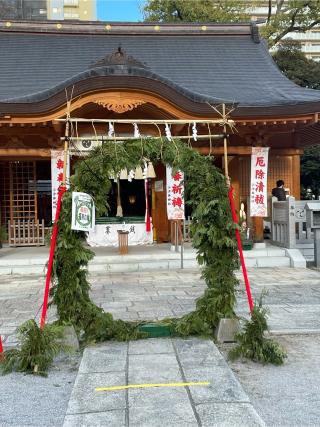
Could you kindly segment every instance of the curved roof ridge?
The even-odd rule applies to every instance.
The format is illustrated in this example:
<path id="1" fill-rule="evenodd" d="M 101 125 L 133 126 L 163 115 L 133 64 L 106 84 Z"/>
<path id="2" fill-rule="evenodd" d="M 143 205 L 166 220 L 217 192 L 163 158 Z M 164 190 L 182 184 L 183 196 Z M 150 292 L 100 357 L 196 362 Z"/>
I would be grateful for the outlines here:
<path id="1" fill-rule="evenodd" d="M 196 33 L 180 31 L 176 33 L 157 31 L 150 25 L 147 33 L 138 33 L 134 30 L 123 33 L 104 30 L 103 34 L 88 33 L 84 34 L 61 32 L 20 32 L 0 31 L 0 50 L 4 61 L 0 62 L 0 101 L 2 110 L 18 108 L 18 103 L 29 105 L 55 95 L 60 90 L 58 98 L 62 101 L 64 88 L 73 84 L 81 90 L 104 90 L 104 85 L 115 88 L 114 75 L 121 79 L 121 88 L 128 87 L 152 91 L 156 87 L 161 96 L 170 96 L 174 103 L 175 96 L 188 102 L 192 111 L 204 110 L 207 102 L 237 104 L 237 112 L 260 115 L 268 110 L 281 111 L 285 115 L 289 108 L 293 111 L 320 111 L 320 91 L 300 87 L 285 77 L 277 67 L 270 55 L 264 41 L 257 43 L 249 25 L 235 26 L 232 32 L 229 26 L 219 26 L 219 33 L 212 33 L 208 30 L 203 31 L 196 26 L 192 27 Z M 127 58 L 131 59 L 118 64 L 111 55 L 119 45 L 128 53 Z M 138 29 L 146 26 L 137 24 Z M 38 111 L 40 104 L 34 107 Z"/>
<path id="2" fill-rule="evenodd" d="M 50 88 L 27 95 L 4 99 L 0 101 L 2 103 L 30 103 L 44 101 L 64 89 L 87 79 L 99 76 L 121 76 L 125 75 L 129 77 L 142 77 L 162 83 L 194 102 L 204 103 L 205 102 L 235 104 L 235 101 L 214 97 L 204 95 L 187 89 L 156 73 L 151 70 L 133 66 L 121 66 L 114 65 L 105 67 L 104 66 L 91 68 L 76 74 L 69 78 Z"/>

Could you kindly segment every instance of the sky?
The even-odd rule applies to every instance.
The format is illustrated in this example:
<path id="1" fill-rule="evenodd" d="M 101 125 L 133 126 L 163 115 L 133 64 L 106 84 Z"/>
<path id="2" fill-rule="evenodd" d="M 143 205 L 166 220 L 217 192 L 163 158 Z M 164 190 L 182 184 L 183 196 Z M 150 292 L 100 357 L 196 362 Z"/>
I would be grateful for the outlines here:
<path id="1" fill-rule="evenodd" d="M 98 20 L 103 21 L 120 21 L 124 22 L 129 21 L 135 22 L 136 21 L 142 21 L 143 18 L 140 9 L 145 0 L 97 0 L 97 14 Z"/>

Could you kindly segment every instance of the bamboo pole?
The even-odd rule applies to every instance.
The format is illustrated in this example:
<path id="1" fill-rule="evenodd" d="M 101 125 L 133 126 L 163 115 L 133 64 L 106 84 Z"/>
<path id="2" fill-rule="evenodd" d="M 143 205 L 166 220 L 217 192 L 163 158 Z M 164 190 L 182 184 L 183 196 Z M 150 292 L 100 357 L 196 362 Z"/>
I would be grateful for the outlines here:
<path id="1" fill-rule="evenodd" d="M 56 119 L 53 121 L 64 122 L 68 121 L 71 123 L 110 123 L 135 124 L 133 123 L 140 124 L 186 124 L 194 124 L 192 123 L 201 124 L 224 124 L 224 122 L 232 125 L 236 122 L 230 119 L 225 120 L 225 114 L 223 118 L 217 119 L 169 119 L 165 120 L 159 119 L 161 120 L 155 119 L 156 120 L 148 119 L 96 119 L 74 118 L 70 118 Z M 223 103 L 224 109 L 225 111 L 225 106 Z"/>
<path id="2" fill-rule="evenodd" d="M 70 118 L 70 114 L 71 102 L 69 101 L 67 101 L 67 119 L 65 128 L 64 145 L 64 154 L 63 173 L 63 180 L 62 185 L 65 186 L 66 186 L 66 174 L 67 168 L 68 154 L 69 134 Z"/>
<path id="3" fill-rule="evenodd" d="M 103 136 L 96 138 L 95 136 L 91 136 L 89 137 L 71 137 L 70 136 L 69 141 L 79 141 L 88 140 L 104 142 L 111 141 L 119 141 L 132 140 L 139 139 L 139 138 L 132 136 L 118 136 L 113 137 Z M 224 134 L 210 135 L 204 134 L 206 135 L 197 135 L 197 140 L 200 139 L 209 139 L 220 140 L 224 138 Z M 190 134 L 190 136 L 172 136 L 173 139 L 187 140 L 193 140 L 193 138 Z M 152 138 L 151 136 L 143 136 L 142 139 L 145 139 Z M 65 140 L 65 137 L 61 137 L 60 140 Z M 161 135 L 164 137 L 165 139 L 165 135 Z"/>
<path id="4" fill-rule="evenodd" d="M 227 138 L 227 134 L 226 125 L 224 121 L 224 127 L 223 125 L 224 133 L 223 141 L 224 143 L 224 165 L 225 175 L 227 182 L 228 186 L 230 187 L 231 184 L 230 181 L 228 169 L 228 157 Z M 223 113 L 223 120 L 226 117 L 225 104 L 222 105 Z"/>

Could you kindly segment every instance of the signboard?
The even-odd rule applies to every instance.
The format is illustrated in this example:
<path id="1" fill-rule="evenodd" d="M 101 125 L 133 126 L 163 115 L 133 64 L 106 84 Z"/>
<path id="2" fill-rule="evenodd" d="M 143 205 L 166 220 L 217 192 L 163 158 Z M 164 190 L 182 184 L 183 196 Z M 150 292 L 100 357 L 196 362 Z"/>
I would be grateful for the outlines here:
<path id="1" fill-rule="evenodd" d="M 59 150 L 51 150 L 51 179 L 52 201 L 52 221 L 56 220 L 55 219 L 56 210 L 58 195 L 58 190 L 63 180 L 64 155 L 64 151 Z M 66 176 L 67 186 L 68 188 L 68 184 L 70 175 L 70 167 L 69 156 L 68 154 L 67 161 Z"/>
<path id="2" fill-rule="evenodd" d="M 154 191 L 157 192 L 163 192 L 163 180 L 157 180 L 159 181 L 155 181 L 154 184 Z"/>
<path id="3" fill-rule="evenodd" d="M 255 217 L 267 217 L 267 183 L 268 161 L 268 155 L 269 147 L 252 147 L 251 166 L 251 175 L 250 198 L 250 216 Z"/>
<path id="4" fill-rule="evenodd" d="M 72 192 L 72 219 L 71 230 L 84 231 L 90 232 L 95 226 L 95 206 L 92 197 L 88 194 L 80 192 Z"/>
<path id="5" fill-rule="evenodd" d="M 169 220 L 178 220 L 185 219 L 184 206 L 184 183 L 183 185 L 184 176 L 183 172 L 179 171 L 179 170 L 173 173 L 171 166 L 166 166 L 167 188 L 167 214 Z"/>

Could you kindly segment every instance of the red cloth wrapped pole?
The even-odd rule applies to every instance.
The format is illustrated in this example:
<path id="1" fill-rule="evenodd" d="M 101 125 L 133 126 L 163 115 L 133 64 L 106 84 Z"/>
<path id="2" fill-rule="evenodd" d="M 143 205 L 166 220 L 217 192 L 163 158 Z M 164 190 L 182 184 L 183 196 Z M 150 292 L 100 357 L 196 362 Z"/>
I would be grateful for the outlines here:
<path id="1" fill-rule="evenodd" d="M 3 357 L 3 348 L 1 334 L 0 337 L 0 361 Z"/>
<path id="2" fill-rule="evenodd" d="M 250 312 L 252 312 L 253 308 L 253 304 L 250 286 L 244 259 L 241 238 L 239 229 L 237 227 L 236 232 L 236 237 L 239 253 L 242 270 L 245 284 Z M 233 223 L 238 224 L 237 216 L 235 208 L 234 200 L 233 195 L 233 188 L 234 187 L 230 186 L 229 193 L 229 199 L 232 213 Z"/>
<path id="3" fill-rule="evenodd" d="M 146 212 L 146 232 L 151 232 L 151 223 L 149 207 L 148 196 L 148 179 L 145 179 L 145 194 Z"/>
<path id="4" fill-rule="evenodd" d="M 59 219 L 61 209 L 62 201 L 62 197 L 66 190 L 66 186 L 60 186 L 59 188 L 58 195 L 56 211 L 52 234 L 48 265 L 44 294 L 44 298 L 43 302 L 41 318 L 40 323 L 40 328 L 43 329 L 45 325 L 47 310 L 48 301 L 49 295 L 50 285 L 52 270 L 53 261 L 55 248 L 57 233 L 57 223 Z"/>

